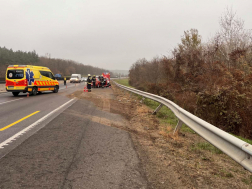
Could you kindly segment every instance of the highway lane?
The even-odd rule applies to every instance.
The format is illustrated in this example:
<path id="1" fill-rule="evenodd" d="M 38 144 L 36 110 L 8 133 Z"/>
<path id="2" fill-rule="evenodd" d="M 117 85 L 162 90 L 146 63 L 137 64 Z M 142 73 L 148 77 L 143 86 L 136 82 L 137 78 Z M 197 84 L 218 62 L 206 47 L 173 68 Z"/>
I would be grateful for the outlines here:
<path id="1" fill-rule="evenodd" d="M 133 145 L 130 134 L 128 132 L 110 126 L 112 120 L 121 124 L 125 123 L 124 118 L 119 115 L 115 114 L 109 112 L 110 102 L 108 98 L 113 98 L 113 94 L 108 93 L 105 100 L 100 101 L 97 105 L 88 100 L 80 99 L 65 110 L 46 125 L 5 156 L 0 159 L 0 189 L 19 188 L 60 188 L 64 189 L 75 188 L 107 188 L 140 188 L 145 189 L 148 185 L 145 174 Z M 84 95 L 90 95 L 100 97 L 102 89 L 98 89 Z"/>
<path id="2" fill-rule="evenodd" d="M 75 100 L 70 101 L 71 99 L 66 96 L 77 90 L 82 89 L 85 83 L 79 84 L 68 84 L 67 88 L 61 84 L 59 93 L 46 92 L 35 96 L 26 97 L 26 94 L 21 93 L 18 97 L 14 97 L 11 93 L 6 93 L 0 95 L 0 158 L 4 156 L 27 138 L 33 134 L 47 124 L 61 112 L 75 102 Z M 7 144 L 6 146 L 4 142 L 14 135 L 23 130 L 48 114 L 61 106 L 69 101 L 69 103 L 55 112 L 33 128 L 20 136 L 15 138 L 15 141 Z M 1 145 L 4 143 L 4 146 Z"/>

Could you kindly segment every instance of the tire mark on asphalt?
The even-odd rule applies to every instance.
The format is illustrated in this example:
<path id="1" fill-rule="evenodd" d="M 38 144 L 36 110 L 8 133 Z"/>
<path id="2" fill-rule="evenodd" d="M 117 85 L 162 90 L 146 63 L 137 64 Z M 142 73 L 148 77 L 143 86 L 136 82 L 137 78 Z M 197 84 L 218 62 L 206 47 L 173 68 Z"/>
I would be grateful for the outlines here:
<path id="1" fill-rule="evenodd" d="M 67 179 L 69 172 L 70 174 L 71 169 L 75 162 L 76 158 L 77 155 L 81 145 L 82 140 L 84 136 L 84 134 L 86 130 L 88 127 L 88 126 L 92 120 L 89 120 L 86 126 L 82 131 L 82 133 L 78 143 L 77 147 L 75 151 L 72 159 L 71 162 L 66 170 L 65 177 L 64 175 L 64 180 L 61 187 L 59 188 L 64 189 L 65 185 L 68 180 Z M 93 112 L 92 110 L 91 115 L 93 114 L 96 109 L 95 105 L 93 108 Z"/>

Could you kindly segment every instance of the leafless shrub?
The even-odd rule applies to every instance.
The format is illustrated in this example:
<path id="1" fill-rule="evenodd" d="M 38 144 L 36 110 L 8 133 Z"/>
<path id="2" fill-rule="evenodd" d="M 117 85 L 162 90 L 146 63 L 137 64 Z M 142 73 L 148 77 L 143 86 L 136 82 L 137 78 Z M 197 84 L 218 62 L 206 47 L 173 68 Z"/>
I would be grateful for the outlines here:
<path id="1" fill-rule="evenodd" d="M 181 43 L 172 52 L 170 57 L 154 58 L 150 61 L 143 59 L 136 62 L 130 69 L 130 83 L 137 88 L 161 95 L 173 101 L 190 112 L 195 114 L 205 120 L 227 131 L 235 134 L 239 134 L 248 138 L 252 138 L 252 129 L 251 127 L 252 117 L 252 50 L 251 31 L 244 29 L 244 22 L 236 17 L 236 15 L 232 10 L 228 9 L 221 18 L 220 23 L 221 29 L 215 36 L 206 43 L 202 44 L 201 37 L 196 29 L 192 29 L 184 32 L 184 34 L 181 38 Z"/>

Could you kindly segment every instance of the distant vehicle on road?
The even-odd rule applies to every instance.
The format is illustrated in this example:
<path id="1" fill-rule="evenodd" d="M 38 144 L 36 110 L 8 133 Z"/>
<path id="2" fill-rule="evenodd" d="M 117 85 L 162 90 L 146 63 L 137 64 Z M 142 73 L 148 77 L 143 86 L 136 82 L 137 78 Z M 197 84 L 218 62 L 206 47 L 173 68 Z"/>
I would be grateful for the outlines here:
<path id="1" fill-rule="evenodd" d="M 55 78 L 61 78 L 62 77 L 61 74 L 55 74 L 55 76 L 54 74 Z"/>
<path id="2" fill-rule="evenodd" d="M 106 72 L 102 73 L 102 75 L 104 78 L 108 78 L 110 81 L 110 73 L 109 72 Z"/>
<path id="3" fill-rule="evenodd" d="M 108 78 L 104 78 L 104 87 L 109 87 L 110 86 L 110 82 Z"/>
<path id="4" fill-rule="evenodd" d="M 82 77 L 81 80 L 82 82 L 86 82 L 87 81 L 87 77 Z"/>
<path id="5" fill-rule="evenodd" d="M 81 74 L 72 74 L 70 79 L 70 83 L 80 83 L 81 81 L 81 77 L 82 79 Z"/>
<path id="6" fill-rule="evenodd" d="M 95 87 L 93 88 L 97 88 L 101 87 L 101 82 L 100 84 L 99 76 L 96 76 L 96 80 Z M 92 81 L 91 86 L 93 86 L 93 82 Z"/>
<path id="7" fill-rule="evenodd" d="M 111 86 L 110 81 L 110 73 L 106 72 L 102 74 L 104 78 L 105 83 L 104 86 L 109 87 L 107 86 Z"/>
<path id="8" fill-rule="evenodd" d="M 48 91 L 52 91 L 55 93 L 57 93 L 59 89 L 59 83 L 55 78 L 53 74 L 50 69 L 46 67 L 27 65 L 9 65 L 6 71 L 6 91 L 11 92 L 15 96 L 19 96 L 17 95 L 21 92 L 25 93 L 28 92 L 32 95 L 36 95 L 38 93 L 36 92 Z"/>

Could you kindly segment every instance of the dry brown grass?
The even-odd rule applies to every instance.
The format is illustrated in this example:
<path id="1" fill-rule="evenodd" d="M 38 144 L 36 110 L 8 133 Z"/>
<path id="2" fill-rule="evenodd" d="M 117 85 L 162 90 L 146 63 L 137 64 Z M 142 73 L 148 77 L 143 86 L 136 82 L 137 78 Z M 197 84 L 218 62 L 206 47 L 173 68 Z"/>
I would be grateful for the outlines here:
<path id="1" fill-rule="evenodd" d="M 110 108 L 109 112 L 115 114 L 120 114 L 124 119 L 123 125 L 115 122 L 110 124 L 106 124 L 129 132 L 134 142 L 135 147 L 148 180 L 153 187 L 151 188 L 249 188 L 252 184 L 252 174 L 245 170 L 225 154 L 216 154 L 213 150 L 209 150 L 209 146 L 205 145 L 206 141 L 197 134 L 184 131 L 173 135 L 173 126 L 158 122 L 157 117 L 151 114 L 152 110 L 147 107 L 143 104 L 139 103 L 140 100 L 134 97 L 130 98 L 128 93 L 124 93 L 113 87 L 111 91 L 105 90 L 102 94 L 99 90 L 89 93 L 75 92 L 76 96 L 81 95 L 81 98 L 94 102 L 103 111 L 105 102 L 113 95 L 114 97 L 110 99 Z M 98 92 L 99 99 L 94 95 Z"/>

